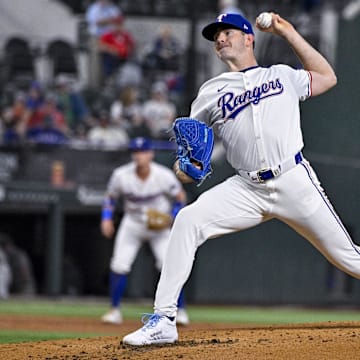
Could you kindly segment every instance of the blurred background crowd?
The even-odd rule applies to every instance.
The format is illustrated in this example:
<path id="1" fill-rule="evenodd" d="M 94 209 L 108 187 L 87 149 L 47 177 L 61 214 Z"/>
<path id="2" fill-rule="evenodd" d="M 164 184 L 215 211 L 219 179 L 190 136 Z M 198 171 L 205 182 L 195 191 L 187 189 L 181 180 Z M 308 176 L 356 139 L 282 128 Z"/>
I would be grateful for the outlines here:
<path id="1" fill-rule="evenodd" d="M 53 1 L 53 13 L 59 13 L 58 7 L 66 7 L 65 18 L 76 19 L 75 32 L 72 37 L 77 41 L 68 40 L 61 32 L 48 39 L 46 43 L 39 41 L 17 31 L 3 39 L 1 75 L 2 87 L 0 122 L 1 142 L 6 145 L 16 145 L 30 142 L 105 147 L 121 147 L 126 146 L 130 138 L 136 136 L 144 136 L 165 140 L 169 140 L 172 122 L 178 114 L 180 100 L 184 87 L 183 49 L 169 22 L 165 21 L 157 27 L 150 41 L 139 49 L 138 34 L 134 34 L 126 28 L 127 14 L 119 3 L 108 0 L 98 0 L 91 2 L 85 1 L 73 3 Z M 13 9 L 16 14 L 16 3 L 11 6 L 3 5 L 7 13 Z"/>
<path id="2" fill-rule="evenodd" d="M 329 3 L 318 0 L 287 0 L 271 2 L 225 0 L 201 1 L 114 1 L 110 0 L 54 1 L 16 1 L 0 5 L 3 16 L 24 20 L 22 26 L 4 31 L 1 37 L 1 67 L 0 138 L 2 144 L 9 145 L 38 142 L 42 143 L 105 147 L 122 147 L 127 145 L 129 138 L 140 135 L 167 141 L 171 136 L 171 126 L 174 119 L 186 113 L 198 82 L 218 71 L 207 57 L 205 45 L 197 43 L 196 27 L 204 20 L 223 12 L 240 12 L 252 19 L 262 10 L 271 10 L 276 3 L 277 11 L 284 10 L 284 16 L 292 17 L 301 32 L 313 42 L 319 42 L 319 15 Z M 260 58 L 265 64 L 276 61 L 276 56 L 281 53 L 281 60 L 297 67 L 297 61 L 281 42 L 275 44 L 260 37 L 257 41 Z M 29 17 L 41 8 L 48 21 L 39 20 L 38 30 Z M 334 1 L 333 6 L 344 7 L 348 1 Z M 269 46 L 278 46 L 278 51 L 267 52 Z"/>

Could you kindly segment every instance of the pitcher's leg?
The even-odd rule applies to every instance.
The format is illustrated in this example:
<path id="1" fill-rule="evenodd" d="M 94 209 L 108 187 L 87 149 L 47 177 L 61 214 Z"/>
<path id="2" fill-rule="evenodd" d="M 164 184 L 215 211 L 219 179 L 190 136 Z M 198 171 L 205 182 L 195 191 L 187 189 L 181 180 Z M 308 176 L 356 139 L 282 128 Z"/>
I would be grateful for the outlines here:
<path id="1" fill-rule="evenodd" d="M 168 316 L 172 317 L 176 316 L 177 302 L 180 292 L 190 274 L 193 264 L 195 253 L 197 249 L 197 240 L 199 232 L 197 225 L 192 219 L 194 216 L 192 209 L 192 204 L 179 212 L 176 218 L 173 226 L 162 269 L 156 293 L 154 307 L 155 313 L 160 312 Z"/>
<path id="2" fill-rule="evenodd" d="M 354 277 L 360 279 L 360 247 L 354 244 L 349 234 L 341 221 L 332 208 L 324 204 L 311 216 L 311 219 L 295 221 L 288 224 L 293 227 L 297 232 L 306 238 L 336 267 Z"/>
<path id="3" fill-rule="evenodd" d="M 259 207 L 254 206 L 255 201 L 251 201 L 256 195 L 235 180 L 231 179 L 202 194 L 197 201 L 181 210 L 176 218 L 171 232 L 170 239 L 155 297 L 155 313 L 163 314 L 171 317 L 176 316 L 177 303 L 180 292 L 191 272 L 197 248 L 210 238 L 237 231 L 257 225 L 263 220 L 262 211 Z"/>
<path id="4" fill-rule="evenodd" d="M 279 202 L 281 209 L 278 210 L 283 220 L 312 243 L 331 263 L 343 271 L 357 278 L 360 278 L 360 247 L 354 244 L 350 236 L 319 183 L 315 173 L 308 163 L 304 163 L 297 167 L 293 174 L 285 174 L 284 178 L 279 180 L 284 183 L 279 185 L 286 194 L 283 201 Z M 287 185 L 283 182 L 287 181 Z"/>
<path id="5" fill-rule="evenodd" d="M 170 235 L 170 229 L 164 229 L 164 230 L 153 232 L 149 235 L 150 239 L 149 240 L 149 244 L 152 252 L 155 259 L 155 265 L 156 269 L 160 272 L 162 267 L 163 262 L 167 246 L 169 241 Z"/>

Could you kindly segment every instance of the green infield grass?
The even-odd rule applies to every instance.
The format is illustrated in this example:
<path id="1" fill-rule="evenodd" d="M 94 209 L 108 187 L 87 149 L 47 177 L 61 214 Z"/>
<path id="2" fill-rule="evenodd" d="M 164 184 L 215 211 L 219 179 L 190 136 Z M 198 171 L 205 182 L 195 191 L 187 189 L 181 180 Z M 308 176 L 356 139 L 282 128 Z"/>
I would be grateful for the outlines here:
<path id="1" fill-rule="evenodd" d="M 261 307 L 239 306 L 212 306 L 188 305 L 188 312 L 192 322 L 225 323 L 251 324 L 256 325 L 260 324 L 269 325 L 321 322 L 354 321 L 360 321 L 360 311 L 345 309 L 314 309 L 295 307 Z M 0 301 L 0 314 L 51 316 L 57 317 L 79 317 L 98 318 L 109 308 L 106 301 L 85 300 L 79 299 L 49 299 L 10 299 Z M 3 330 L 0 324 L 0 343 L 8 343 L 79 337 L 88 337 L 105 335 L 100 333 L 94 333 L 54 332 Z M 122 311 L 125 319 L 139 319 L 139 325 L 142 314 L 152 312 L 152 304 L 127 303 L 122 304 Z"/>

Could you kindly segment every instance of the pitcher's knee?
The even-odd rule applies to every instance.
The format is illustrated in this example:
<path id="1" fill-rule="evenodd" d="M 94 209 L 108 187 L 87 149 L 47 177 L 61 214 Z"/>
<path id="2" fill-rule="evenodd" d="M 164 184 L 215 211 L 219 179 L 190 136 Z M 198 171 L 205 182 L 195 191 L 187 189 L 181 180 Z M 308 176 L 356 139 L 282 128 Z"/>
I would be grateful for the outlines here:
<path id="1" fill-rule="evenodd" d="M 184 227 L 188 228 L 193 226 L 197 226 L 199 222 L 198 216 L 196 214 L 193 207 L 190 205 L 181 209 L 177 215 L 175 219 L 174 226 L 180 227 Z"/>

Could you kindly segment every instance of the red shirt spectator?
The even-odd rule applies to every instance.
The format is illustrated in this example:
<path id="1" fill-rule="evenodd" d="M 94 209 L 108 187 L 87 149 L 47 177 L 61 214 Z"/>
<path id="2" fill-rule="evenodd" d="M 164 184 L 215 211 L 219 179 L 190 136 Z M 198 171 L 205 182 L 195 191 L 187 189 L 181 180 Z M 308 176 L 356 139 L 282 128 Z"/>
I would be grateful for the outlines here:
<path id="1" fill-rule="evenodd" d="M 104 34 L 100 39 L 102 46 L 102 51 L 106 52 L 106 51 L 112 54 L 117 56 L 122 59 L 126 59 L 132 54 L 134 47 L 134 41 L 132 36 L 129 32 L 123 31 L 115 31 L 108 33 Z"/>
<path id="2" fill-rule="evenodd" d="M 133 36 L 129 32 L 125 30 L 123 24 L 124 20 L 123 17 L 119 17 L 116 23 L 115 29 L 102 35 L 99 40 L 99 49 L 102 56 L 103 64 L 103 69 L 106 76 L 110 75 L 118 68 L 121 63 L 130 58 L 133 53 L 135 49 L 135 42 Z"/>

